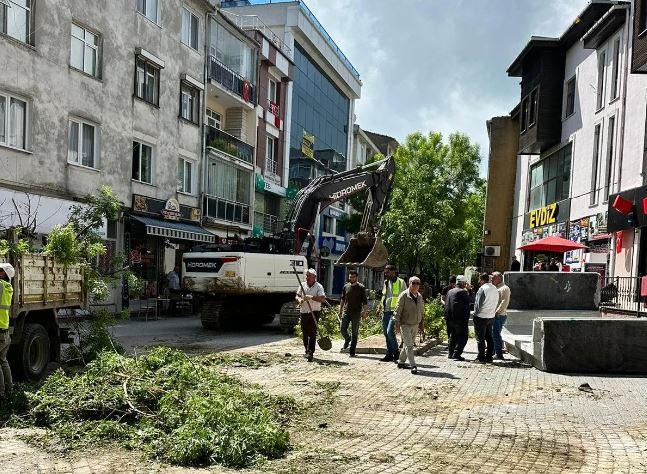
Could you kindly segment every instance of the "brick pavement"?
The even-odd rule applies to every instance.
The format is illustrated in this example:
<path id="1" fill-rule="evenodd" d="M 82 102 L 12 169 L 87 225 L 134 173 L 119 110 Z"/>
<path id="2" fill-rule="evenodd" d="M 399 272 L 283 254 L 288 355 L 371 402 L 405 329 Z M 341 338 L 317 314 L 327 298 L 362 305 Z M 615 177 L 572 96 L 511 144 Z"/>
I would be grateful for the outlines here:
<path id="1" fill-rule="evenodd" d="M 301 349 L 295 340 L 262 346 L 256 350 L 291 354 L 290 363 L 275 364 L 255 369 L 236 367 L 227 370 L 247 381 L 261 384 L 274 393 L 293 395 L 311 409 L 291 427 L 294 449 L 286 458 L 272 461 L 263 466 L 263 471 L 316 473 L 367 472 L 371 473 L 484 471 L 549 472 L 647 472 L 647 412 L 644 401 L 647 394 L 647 377 L 568 376 L 544 373 L 514 361 L 486 365 L 448 360 L 441 346 L 418 360 L 420 374 L 414 376 L 390 363 L 377 363 L 378 356 L 362 356 L 352 359 L 336 352 L 318 353 L 318 362 L 308 364 L 300 355 Z M 76 454 L 72 457 L 48 454 L 17 439 L 13 431 L 0 430 L 0 456 L 4 473 L 9 459 L 19 472 L 181 472 L 141 460 L 140 455 L 121 450 Z M 577 387 L 586 381 L 593 387 L 593 393 L 580 392 Z M 475 357 L 474 342 L 470 341 L 467 356 Z"/>

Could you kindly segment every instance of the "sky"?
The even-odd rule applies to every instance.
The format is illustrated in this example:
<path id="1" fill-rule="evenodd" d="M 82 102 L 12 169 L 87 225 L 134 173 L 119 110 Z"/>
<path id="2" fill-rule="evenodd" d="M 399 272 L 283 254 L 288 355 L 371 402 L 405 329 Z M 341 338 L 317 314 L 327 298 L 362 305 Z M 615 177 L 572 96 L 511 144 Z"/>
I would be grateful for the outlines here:
<path id="1" fill-rule="evenodd" d="M 465 133 L 480 146 L 482 159 L 481 170 L 485 173 L 488 148 L 486 120 L 494 116 L 507 115 L 520 99 L 519 78 L 507 77 L 506 70 L 532 36 L 560 36 L 587 4 L 589 0 L 305 0 L 308 6 L 359 72 L 363 82 L 362 97 L 356 103 L 357 122 L 363 129 L 392 136 L 400 141 L 413 131 L 439 131 L 446 136 L 455 130 Z"/>

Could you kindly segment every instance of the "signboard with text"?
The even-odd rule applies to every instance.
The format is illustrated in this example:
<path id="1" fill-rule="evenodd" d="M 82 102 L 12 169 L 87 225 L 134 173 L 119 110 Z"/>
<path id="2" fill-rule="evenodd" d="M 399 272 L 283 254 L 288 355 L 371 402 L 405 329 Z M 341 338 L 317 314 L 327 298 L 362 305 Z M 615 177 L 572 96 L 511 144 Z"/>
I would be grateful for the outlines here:
<path id="1" fill-rule="evenodd" d="M 315 136 L 308 134 L 304 129 L 303 133 L 301 150 L 303 154 L 307 157 L 313 159 L 314 157 L 314 148 Z"/>

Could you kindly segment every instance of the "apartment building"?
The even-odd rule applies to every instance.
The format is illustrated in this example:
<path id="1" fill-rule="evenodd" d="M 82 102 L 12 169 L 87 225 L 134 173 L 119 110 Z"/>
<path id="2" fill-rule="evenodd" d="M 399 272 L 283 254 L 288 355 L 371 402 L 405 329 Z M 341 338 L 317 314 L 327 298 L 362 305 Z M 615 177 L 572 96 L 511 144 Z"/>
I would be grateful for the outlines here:
<path id="1" fill-rule="evenodd" d="M 29 214 L 36 214 L 35 238 L 66 220 L 70 205 L 105 184 L 110 185 L 128 209 L 121 220 L 105 224 L 104 235 L 109 254 L 121 250 L 130 255 L 133 268 L 148 281 L 149 291 L 157 291 L 163 274 L 176 263 L 182 250 L 196 242 L 211 242 L 214 236 L 201 227 L 201 205 L 198 193 L 202 151 L 202 106 L 204 98 L 205 26 L 214 8 L 205 0 L 123 0 L 107 2 L 8 0 L 0 4 L 2 21 L 0 35 L 0 159 L 5 172 L 0 180 L 3 213 L 12 224 Z"/>
<path id="2" fill-rule="evenodd" d="M 533 37 L 507 70 L 509 76 L 521 78 L 521 96 L 519 104 L 511 113 L 511 118 L 518 122 L 519 133 L 513 210 L 510 222 L 510 255 L 522 245 L 550 235 L 555 235 L 585 244 L 588 249 L 560 254 L 543 253 L 545 257 L 558 257 L 572 271 L 596 271 L 605 276 L 609 274 L 613 265 L 612 240 L 607 229 L 608 202 L 617 186 L 625 112 L 625 92 L 630 24 L 630 5 L 626 2 L 594 0 L 578 16 L 576 20 L 559 38 Z M 524 251 L 520 256 L 524 269 L 530 269 L 536 254 Z"/>
<path id="3" fill-rule="evenodd" d="M 286 142 L 289 146 L 289 187 L 299 189 L 315 177 L 345 170 L 352 154 L 354 106 L 354 101 L 360 97 L 361 85 L 359 74 L 307 6 L 303 0 L 250 2 L 246 0 L 221 1 L 221 8 L 238 16 L 257 16 L 277 36 L 288 46 L 292 53 L 290 58 L 294 63 L 291 86 L 286 98 Z M 344 268 L 334 267 L 334 263 L 347 247 L 347 237 L 342 224 L 347 212 L 343 205 L 337 204 L 326 207 L 315 224 L 315 230 L 319 252 L 319 268 L 320 278 L 329 293 L 340 293 L 344 282 Z"/>

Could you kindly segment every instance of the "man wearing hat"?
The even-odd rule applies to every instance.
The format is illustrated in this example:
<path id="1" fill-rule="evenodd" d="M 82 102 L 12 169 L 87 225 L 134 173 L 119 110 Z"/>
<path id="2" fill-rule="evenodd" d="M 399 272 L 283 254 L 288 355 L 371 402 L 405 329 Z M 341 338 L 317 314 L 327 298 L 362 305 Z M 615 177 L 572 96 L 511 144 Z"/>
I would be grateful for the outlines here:
<path id="1" fill-rule="evenodd" d="M 10 367 L 7 359 L 7 355 L 11 342 L 9 331 L 9 315 L 12 301 L 13 289 L 10 280 L 14 276 L 15 272 L 13 266 L 8 263 L 0 263 L 0 399 L 6 397 L 13 389 L 12 377 Z"/>
<path id="2" fill-rule="evenodd" d="M 463 275 L 456 276 L 456 287 L 452 289 L 447 293 L 445 307 L 445 316 L 448 333 L 448 358 L 460 361 L 466 360 L 462 357 L 462 353 L 468 340 L 469 334 L 468 326 L 470 313 L 470 297 L 466 288 L 467 282 L 467 278 Z"/>
<path id="3" fill-rule="evenodd" d="M 306 282 L 302 284 L 297 290 L 296 297 L 297 302 L 300 306 L 300 323 L 303 337 L 303 341 L 305 352 L 308 362 L 312 362 L 316 344 L 317 324 L 320 316 L 321 304 L 326 301 L 324 289 L 322 285 L 316 281 L 316 271 L 311 268 L 306 271 Z"/>

